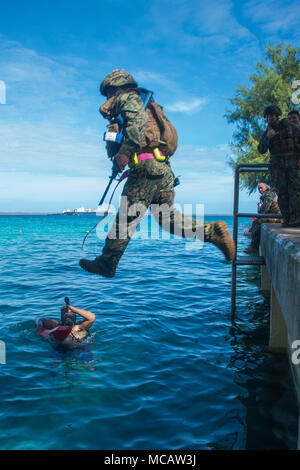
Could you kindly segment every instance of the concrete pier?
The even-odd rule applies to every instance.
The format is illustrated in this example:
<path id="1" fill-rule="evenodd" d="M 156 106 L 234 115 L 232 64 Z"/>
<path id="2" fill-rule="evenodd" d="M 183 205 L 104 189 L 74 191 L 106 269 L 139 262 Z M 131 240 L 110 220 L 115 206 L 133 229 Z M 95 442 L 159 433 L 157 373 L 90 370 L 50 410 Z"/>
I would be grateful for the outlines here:
<path id="1" fill-rule="evenodd" d="M 261 240 L 260 251 L 266 262 L 266 267 L 262 267 L 261 287 L 265 290 L 271 290 L 271 307 L 269 348 L 273 351 L 286 351 L 289 358 L 298 400 L 298 407 L 300 404 L 300 228 L 284 228 L 277 224 L 263 224 L 261 232 Z M 300 449 L 300 421 L 299 419 L 298 440 L 298 449 Z"/>

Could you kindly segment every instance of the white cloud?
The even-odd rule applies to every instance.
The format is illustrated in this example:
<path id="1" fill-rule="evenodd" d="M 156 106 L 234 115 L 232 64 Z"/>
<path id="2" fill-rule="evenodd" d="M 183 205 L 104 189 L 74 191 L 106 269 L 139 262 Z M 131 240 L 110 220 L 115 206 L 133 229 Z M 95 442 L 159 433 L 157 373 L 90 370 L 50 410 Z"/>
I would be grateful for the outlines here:
<path id="1" fill-rule="evenodd" d="M 60 211 L 67 207 L 73 209 L 83 204 L 86 208 L 90 207 L 95 208 L 106 186 L 111 170 L 111 163 L 107 158 L 105 149 L 100 137 L 92 134 L 86 134 L 75 129 L 47 124 L 34 125 L 29 123 L 4 123 L 0 121 L 0 137 L 1 147 L 0 160 L 1 164 L 0 181 L 0 211 Z"/>
<path id="2" fill-rule="evenodd" d="M 171 159 L 171 164 L 175 175 L 181 175 L 181 184 L 175 188 L 176 194 L 176 201 L 181 203 L 204 204 L 206 214 L 212 213 L 219 214 L 221 213 L 232 214 L 233 210 L 234 176 L 233 171 L 227 163 L 227 156 L 230 155 L 230 146 L 227 144 L 221 144 L 214 147 L 201 147 L 193 145 L 181 145 L 175 154 Z M 257 208 L 256 204 L 258 199 L 257 193 L 249 196 L 245 191 L 240 191 L 240 212 L 255 212 Z"/>
<path id="3" fill-rule="evenodd" d="M 99 97 L 96 83 L 91 84 L 91 80 L 81 73 L 85 69 L 77 67 L 75 58 L 69 61 L 38 54 L 36 51 L 25 47 L 19 42 L 8 40 L 0 35 L 0 78 L 5 81 L 7 89 L 7 101 L 5 109 L 5 119 L 21 119 L 33 121 L 51 121 L 65 125 L 83 125 L 94 112 L 96 114 L 99 104 L 88 99 L 88 89 L 93 85 L 95 96 Z"/>
<path id="4" fill-rule="evenodd" d="M 61 59 L 42 56 L 16 42 L 3 40 L 0 46 L 0 78 L 7 82 L 7 103 L 0 118 L 1 170 L 0 199 L 9 210 L 59 210 L 65 207 L 65 201 L 72 208 L 81 205 L 94 207 L 107 182 L 111 166 L 106 157 L 101 134 L 97 135 L 97 126 L 105 127 L 105 121 L 100 119 L 97 112 L 98 84 L 86 78 L 88 63 L 74 57 Z M 171 161 L 177 173 L 183 175 L 182 184 L 177 191 L 188 200 L 217 200 L 226 201 L 229 206 L 233 189 L 231 169 L 226 165 L 223 148 L 180 147 Z M 197 97 L 198 92 L 191 92 L 186 98 L 182 86 L 175 79 L 183 70 L 176 70 L 176 63 L 171 74 L 154 71 L 138 71 L 133 75 L 144 86 L 155 84 L 165 92 L 170 103 L 166 108 L 170 111 L 193 114 L 203 108 L 207 102 L 207 98 Z M 188 2 L 182 1 L 182 8 L 187 10 L 183 18 L 177 17 L 179 43 L 186 45 L 216 38 L 224 44 L 231 35 L 221 29 L 224 18 L 215 17 L 208 26 L 201 26 L 201 18 L 190 22 L 192 33 L 185 30 L 184 17 L 189 22 L 201 5 L 190 7 Z M 168 39 L 174 41 L 174 24 L 168 25 L 173 31 Z M 234 38 L 242 34 L 237 25 Z M 96 76 L 105 76 L 99 68 Z M 206 28 L 204 37 L 201 28 Z M 186 73 L 187 82 L 191 77 Z M 191 69 L 199 71 L 198 67 Z"/>
<path id="5" fill-rule="evenodd" d="M 87 134 L 71 128 L 58 126 L 50 123 L 46 124 L 44 123 L 37 125 L 29 123 L 5 123 L 0 121 L 0 130 L 1 152 L 0 158 L 2 171 L 41 173 L 54 173 L 64 175 L 74 175 L 89 176 L 105 172 L 109 172 L 111 165 L 106 156 L 106 152 L 101 137 L 91 134 Z"/>
<path id="6" fill-rule="evenodd" d="M 157 84 L 165 88 L 174 90 L 178 90 L 178 84 L 177 84 L 164 76 L 160 73 L 156 73 L 152 71 L 150 72 L 145 70 L 143 71 L 134 71 L 133 74 L 134 78 L 137 80 L 138 84 L 144 87 L 149 85 L 151 89 L 151 87 L 153 83 Z"/>
<path id="7" fill-rule="evenodd" d="M 230 0 L 219 0 L 217 5 L 208 0 L 202 0 L 201 2 L 200 9 L 197 4 L 197 10 L 194 14 L 194 22 L 200 33 L 204 35 L 213 36 L 223 35 L 229 39 L 236 39 L 241 40 L 253 39 L 252 33 L 243 25 L 239 23 L 233 12 L 234 3 Z"/>
<path id="8" fill-rule="evenodd" d="M 154 3 L 152 7 L 152 15 L 154 24 L 156 27 L 154 33 L 159 30 L 161 34 L 169 37 L 169 40 L 174 41 L 184 49 L 191 48 L 196 48 L 205 45 L 215 46 L 215 52 L 242 39 L 245 42 L 256 41 L 255 37 L 247 27 L 239 22 L 234 13 L 234 3 L 230 0 L 219 0 L 217 4 L 207 0 L 201 0 L 194 2 L 183 0 L 178 1 L 160 0 L 160 2 Z"/>
<path id="9" fill-rule="evenodd" d="M 201 110 L 205 106 L 209 99 L 205 98 L 195 98 L 193 99 L 189 99 L 178 101 L 172 104 L 169 104 L 165 106 L 166 110 L 176 112 L 180 112 L 189 114 L 193 114 L 196 113 Z"/>
<path id="10" fill-rule="evenodd" d="M 232 212 L 233 190 L 233 175 L 232 171 L 226 162 L 226 145 L 208 148 L 191 145 L 181 145 L 171 160 L 171 164 L 175 175 L 181 175 L 181 184 L 176 189 L 176 201 L 183 203 L 201 203 L 205 204 L 205 212 L 210 213 L 219 211 L 228 213 Z"/>
<path id="11" fill-rule="evenodd" d="M 49 210 L 54 211 L 63 209 L 67 203 L 73 208 L 83 204 L 87 206 L 95 207 L 104 189 L 111 171 L 111 163 L 107 158 L 102 137 L 105 125 L 104 120 L 100 117 L 97 109 L 101 100 L 98 90 L 98 82 L 92 81 L 94 90 L 87 90 L 91 85 L 91 80 L 82 74 L 84 65 L 90 65 L 75 57 L 60 59 L 41 55 L 17 42 L 8 40 L 0 35 L 0 76 L 7 84 L 7 104 L 1 108 L 0 123 L 0 161 L 1 167 L 0 198 L 2 211 L 38 211 Z M 88 92 L 94 100 L 88 99 Z"/>
<path id="12" fill-rule="evenodd" d="M 90 136 L 83 136 L 74 142 L 78 152 L 72 156 L 72 147 L 68 148 L 68 138 L 75 138 L 75 134 L 70 134 L 62 142 L 62 147 L 56 146 L 52 139 L 48 140 L 49 148 L 54 144 L 53 151 L 60 152 L 59 157 L 60 163 L 51 163 L 51 153 L 47 154 L 44 167 L 39 161 L 38 147 L 46 137 L 46 133 L 41 135 L 41 141 L 36 143 L 34 157 L 31 161 L 25 158 L 22 164 L 22 157 L 14 159 L 15 169 L 6 162 L 6 171 L 2 168 L 0 174 L 0 211 L 60 211 L 66 208 L 74 209 L 82 204 L 86 207 L 96 208 L 98 202 L 106 186 L 110 172 L 110 166 L 109 161 L 100 159 L 94 154 L 95 160 L 88 164 L 88 157 L 84 152 L 89 149 L 89 156 L 91 150 L 97 151 L 94 141 L 90 142 Z M 198 203 L 205 204 L 205 213 L 231 213 L 233 205 L 233 172 L 226 162 L 226 155 L 229 150 L 227 144 L 209 148 L 190 145 L 179 146 L 177 153 L 171 158 L 171 165 L 175 175 L 181 175 L 181 183 L 176 189 L 176 202 L 194 204 Z M 255 210 L 257 196 L 249 197 L 245 194 L 241 199 L 245 207 L 245 211 Z M 118 206 L 118 198 L 122 189 L 122 184 L 116 194 L 113 201 L 114 207 Z M 21 151 L 17 141 L 13 141 L 11 151 Z M 50 168 L 45 167 L 48 160 Z"/>
<path id="13" fill-rule="evenodd" d="M 292 36 L 295 30 L 298 34 L 299 27 L 300 5 L 298 1 L 289 0 L 288 2 L 283 0 L 282 1 L 274 0 L 249 0 L 244 6 L 244 14 L 255 23 L 260 25 L 264 30 L 267 33 L 274 35 L 280 33 L 288 33 Z"/>
<path id="14" fill-rule="evenodd" d="M 215 147 L 201 147 L 193 145 L 181 145 L 171 160 L 176 166 L 177 172 L 189 173 L 193 178 L 195 174 L 196 178 L 205 173 L 215 174 L 217 173 L 221 176 L 227 175 L 232 176 L 232 170 L 227 163 L 227 156 L 230 152 L 230 148 L 226 143 Z"/>
<path id="15" fill-rule="evenodd" d="M 74 209 L 83 204 L 87 208 L 91 207 L 95 210 L 107 183 L 107 179 L 101 174 L 98 176 L 68 176 L 52 174 L 21 172 L 16 173 L 0 171 L 0 178 L 1 182 L 0 191 L 0 212 L 19 212 L 34 211 L 39 212 L 48 211 L 55 212 L 61 211 L 66 208 Z M 117 202 L 117 195 L 115 200 Z"/>

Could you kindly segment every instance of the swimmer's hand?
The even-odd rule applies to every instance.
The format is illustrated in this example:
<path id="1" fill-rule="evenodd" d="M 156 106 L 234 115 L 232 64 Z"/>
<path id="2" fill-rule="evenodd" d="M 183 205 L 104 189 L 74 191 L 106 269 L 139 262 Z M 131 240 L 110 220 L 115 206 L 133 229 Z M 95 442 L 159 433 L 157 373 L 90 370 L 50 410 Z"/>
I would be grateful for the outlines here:
<path id="1" fill-rule="evenodd" d="M 65 305 L 67 306 L 62 307 L 62 312 L 63 314 L 68 313 L 69 313 L 73 310 L 71 310 L 69 305 Z"/>

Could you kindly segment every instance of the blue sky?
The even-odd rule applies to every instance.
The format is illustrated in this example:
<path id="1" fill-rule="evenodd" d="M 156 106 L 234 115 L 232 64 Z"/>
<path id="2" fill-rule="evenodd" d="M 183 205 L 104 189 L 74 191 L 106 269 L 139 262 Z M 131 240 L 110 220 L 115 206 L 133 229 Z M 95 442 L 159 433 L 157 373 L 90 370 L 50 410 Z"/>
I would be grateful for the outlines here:
<path id="1" fill-rule="evenodd" d="M 226 161 L 234 128 L 228 124 L 223 116 L 228 103 L 239 83 L 246 85 L 257 61 L 262 59 L 262 52 L 267 42 L 299 45 L 299 31 L 300 3 L 295 0 L 256 0 L 242 1 L 222 0 L 215 2 L 207 0 L 154 0 L 141 2 L 136 0 L 88 0 L 81 2 L 63 0 L 47 2 L 16 1 L 2 3 L 0 22 L 0 80 L 6 84 L 6 104 L 0 104 L 0 211 L 57 211 L 81 206 L 95 208 L 107 182 L 111 167 L 106 155 L 102 137 L 106 123 L 97 110 L 104 100 L 99 93 L 99 84 L 106 74 L 117 68 L 123 68 L 131 73 L 140 85 L 153 90 L 156 101 L 162 104 L 179 135 L 179 149 L 172 158 L 174 173 L 182 175 L 181 184 L 176 190 L 176 202 L 181 203 L 204 203 L 206 213 L 232 213 L 233 195 L 233 173 Z M 242 209 L 255 210 L 258 197 L 243 194 L 241 198 Z"/>

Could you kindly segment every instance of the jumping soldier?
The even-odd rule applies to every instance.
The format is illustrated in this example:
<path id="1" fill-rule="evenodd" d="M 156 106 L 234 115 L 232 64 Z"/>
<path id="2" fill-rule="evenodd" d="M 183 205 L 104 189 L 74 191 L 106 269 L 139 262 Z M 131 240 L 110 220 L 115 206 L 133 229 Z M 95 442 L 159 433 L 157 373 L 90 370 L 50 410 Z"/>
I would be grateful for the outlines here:
<path id="1" fill-rule="evenodd" d="M 142 216 L 149 206 L 163 229 L 167 228 L 170 232 L 186 236 L 187 227 L 195 233 L 204 233 L 204 241 L 212 243 L 220 249 L 228 260 L 233 260 L 235 253 L 235 247 L 225 222 L 221 221 L 213 223 L 202 223 L 194 218 L 184 216 L 173 208 L 174 198 L 174 175 L 171 169 L 169 159 L 177 147 L 177 132 L 167 118 L 162 108 L 152 99 L 145 110 L 141 96 L 141 90 L 132 76 L 123 70 L 115 70 L 104 78 L 100 87 L 100 93 L 108 99 L 100 108 L 100 112 L 109 122 L 106 143 L 108 155 L 121 173 L 128 164 L 130 168 L 127 181 L 123 189 L 122 195 L 127 197 L 128 204 L 125 209 L 126 222 L 121 223 L 120 209 L 111 230 L 106 239 L 102 254 L 92 261 L 85 259 L 80 260 L 80 266 L 87 271 L 107 277 L 114 277 L 119 262 L 141 218 L 130 215 L 130 208 L 136 204 L 144 208 L 141 212 Z M 165 213 L 168 212 L 168 228 L 163 222 Z M 122 137 L 121 142 L 114 136 L 119 136 L 121 131 Z M 153 204 L 161 209 L 153 209 Z"/>

